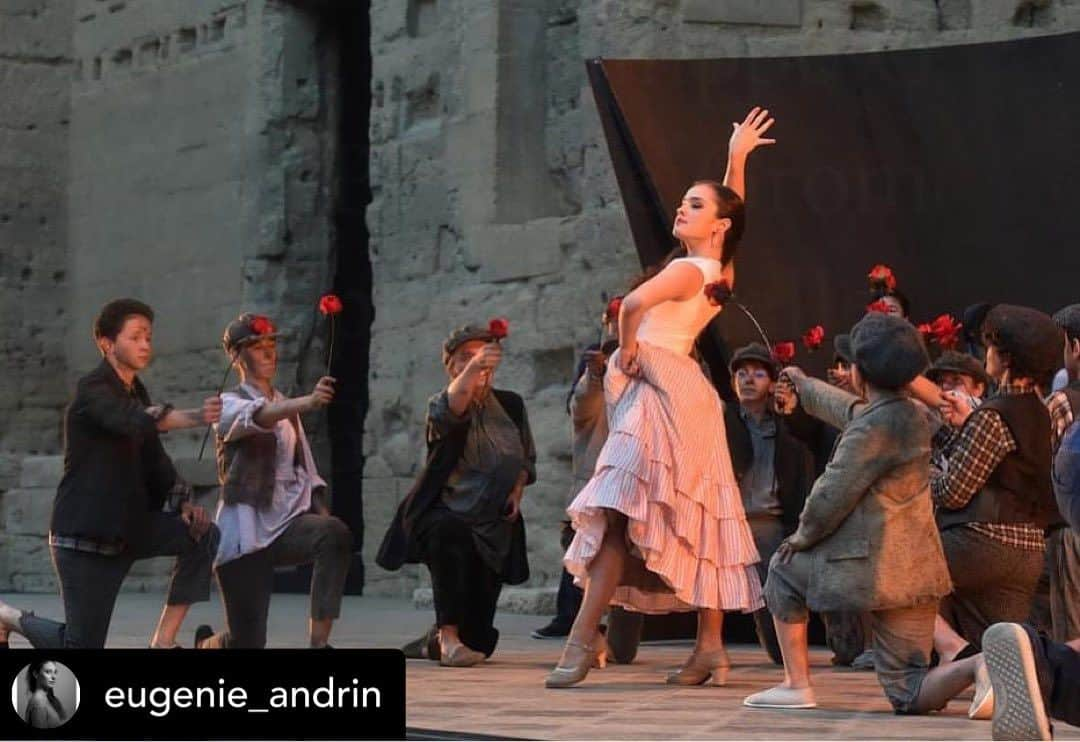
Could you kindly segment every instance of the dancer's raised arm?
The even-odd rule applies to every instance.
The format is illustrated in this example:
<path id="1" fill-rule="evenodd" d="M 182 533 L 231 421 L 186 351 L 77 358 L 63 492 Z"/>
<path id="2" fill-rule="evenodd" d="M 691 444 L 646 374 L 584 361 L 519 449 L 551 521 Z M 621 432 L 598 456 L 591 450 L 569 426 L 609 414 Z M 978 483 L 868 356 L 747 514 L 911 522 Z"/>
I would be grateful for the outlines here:
<path id="1" fill-rule="evenodd" d="M 733 132 L 729 141 L 728 161 L 723 184 L 733 190 L 745 201 L 746 197 L 745 178 L 745 166 L 748 155 L 759 146 L 774 144 L 776 140 L 762 137 L 774 123 L 774 119 L 769 118 L 769 110 L 755 107 L 747 114 L 742 123 L 733 122 Z"/>

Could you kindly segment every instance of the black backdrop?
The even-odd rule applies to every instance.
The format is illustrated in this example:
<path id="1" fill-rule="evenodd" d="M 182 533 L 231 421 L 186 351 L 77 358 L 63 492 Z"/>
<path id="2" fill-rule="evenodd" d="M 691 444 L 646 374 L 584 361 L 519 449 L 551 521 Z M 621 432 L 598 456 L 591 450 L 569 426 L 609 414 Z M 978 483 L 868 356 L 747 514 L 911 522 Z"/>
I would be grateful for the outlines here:
<path id="1" fill-rule="evenodd" d="M 780 143 L 752 154 L 748 169 L 748 228 L 738 256 L 737 291 L 776 340 L 795 339 L 809 326 L 823 323 L 829 336 L 845 330 L 862 315 L 868 297 L 866 274 L 873 263 L 890 264 L 912 303 L 912 320 L 921 322 L 979 301 L 1022 303 L 1051 312 L 1080 298 L 1073 287 L 1080 273 L 1080 220 L 1080 145 L 1076 131 L 1080 116 L 1080 33 L 1011 42 L 908 51 L 816 57 L 674 61 L 592 60 L 587 67 L 641 262 L 652 263 L 671 249 L 670 227 L 676 203 L 694 178 L 722 178 L 731 126 L 754 105 L 765 105 L 778 120 L 771 133 Z M 737 311 L 726 311 L 717 323 L 732 345 L 756 338 L 753 328 Z M 800 350 L 799 361 L 819 367 L 832 352 L 811 360 Z"/>

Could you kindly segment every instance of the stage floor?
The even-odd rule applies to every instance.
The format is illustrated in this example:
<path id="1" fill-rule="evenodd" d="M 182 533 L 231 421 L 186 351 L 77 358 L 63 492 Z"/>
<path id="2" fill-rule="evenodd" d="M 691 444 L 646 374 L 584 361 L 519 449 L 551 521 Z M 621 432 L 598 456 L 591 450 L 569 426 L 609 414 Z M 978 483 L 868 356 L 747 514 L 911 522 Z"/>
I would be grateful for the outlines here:
<path id="1" fill-rule="evenodd" d="M 990 723 L 967 720 L 965 702 L 955 701 L 942 713 L 926 716 L 897 716 L 892 713 L 872 673 L 832 669 L 827 651 L 817 650 L 812 653 L 820 708 L 806 711 L 771 711 L 742 707 L 743 697 L 780 681 L 782 674 L 758 648 L 746 645 L 731 648 L 733 667 L 727 687 L 673 688 L 662 683 L 665 672 L 681 662 L 690 651 L 688 643 L 643 645 L 635 664 L 593 671 L 579 688 L 545 690 L 542 679 L 558 658 L 561 642 L 531 640 L 528 632 L 546 622 L 545 616 L 502 615 L 497 619 L 504 638 L 491 661 L 475 668 L 451 669 L 426 661 L 407 662 L 407 722 L 410 737 L 421 739 L 467 738 L 471 735 L 548 739 L 989 739 Z M 402 600 L 347 597 L 332 643 L 339 647 L 396 647 L 420 634 L 431 622 L 431 615 Z M 144 647 L 161 606 L 161 595 L 124 594 L 116 607 L 109 647 Z M 308 598 L 298 595 L 275 595 L 271 607 L 270 646 L 303 647 Z M 35 610 L 42 616 L 59 616 L 60 602 L 54 595 L 2 595 L 0 599 Z M 221 625 L 221 606 L 216 594 L 210 604 L 195 605 L 185 627 L 184 641 L 199 622 Z M 1080 729 L 1059 723 L 1055 725 L 1057 739 L 1080 740 Z M 26 646 L 16 637 L 12 646 Z"/>

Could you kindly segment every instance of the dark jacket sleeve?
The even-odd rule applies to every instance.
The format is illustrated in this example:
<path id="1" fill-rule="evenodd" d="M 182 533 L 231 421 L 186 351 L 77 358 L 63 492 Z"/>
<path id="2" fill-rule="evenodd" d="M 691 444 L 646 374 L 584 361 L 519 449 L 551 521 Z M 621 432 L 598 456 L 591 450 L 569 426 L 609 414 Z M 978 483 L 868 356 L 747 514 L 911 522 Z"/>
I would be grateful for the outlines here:
<path id="1" fill-rule="evenodd" d="M 123 436 L 135 437 L 141 435 L 156 434 L 156 423 L 138 400 L 117 395 L 106 378 L 96 375 L 90 375 L 81 380 L 72 405 L 72 414 L 83 418 L 109 432 Z"/>
<path id="2" fill-rule="evenodd" d="M 1080 424 L 1074 423 L 1063 438 L 1054 460 L 1052 475 L 1054 492 L 1061 515 L 1073 531 L 1080 532 Z"/>
<path id="3" fill-rule="evenodd" d="M 749 470 L 753 463 L 754 454 L 752 441 L 746 425 L 738 413 L 739 404 L 724 402 L 724 413 L 725 429 L 728 447 L 734 473 L 737 481 Z"/>

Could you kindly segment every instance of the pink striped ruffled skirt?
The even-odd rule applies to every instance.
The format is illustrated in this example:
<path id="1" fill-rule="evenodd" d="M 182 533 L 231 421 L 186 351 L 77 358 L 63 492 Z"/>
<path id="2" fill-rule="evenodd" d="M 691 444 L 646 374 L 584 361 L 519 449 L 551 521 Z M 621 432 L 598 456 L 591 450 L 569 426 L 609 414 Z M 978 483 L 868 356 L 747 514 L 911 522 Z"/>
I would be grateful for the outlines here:
<path id="1" fill-rule="evenodd" d="M 576 533 L 563 561 L 577 584 L 584 584 L 589 564 L 598 551 L 606 529 L 605 509 L 613 509 L 627 515 L 627 542 L 632 557 L 611 603 L 644 613 L 663 613 L 704 608 L 751 611 L 762 607 L 761 585 L 754 565 L 760 560 L 744 512 L 727 445 L 721 402 L 694 359 L 660 347 L 639 343 L 640 376 L 631 379 L 619 370 L 616 356 L 610 360 L 604 384 L 610 434 L 599 456 L 593 476 L 567 509 Z"/>

